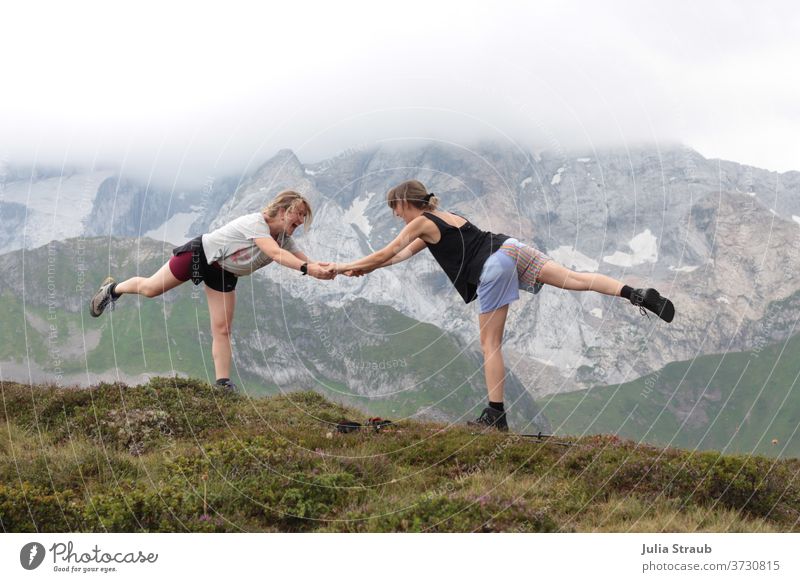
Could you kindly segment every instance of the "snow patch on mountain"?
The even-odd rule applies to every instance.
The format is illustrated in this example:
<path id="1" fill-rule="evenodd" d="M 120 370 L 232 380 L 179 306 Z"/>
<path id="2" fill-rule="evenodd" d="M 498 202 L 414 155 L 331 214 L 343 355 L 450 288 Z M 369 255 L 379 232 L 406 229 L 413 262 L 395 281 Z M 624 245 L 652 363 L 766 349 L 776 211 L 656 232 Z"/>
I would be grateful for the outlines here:
<path id="1" fill-rule="evenodd" d="M 169 243 L 179 245 L 185 242 L 190 238 L 191 234 L 189 230 L 193 223 L 201 216 L 202 212 L 182 212 L 174 215 L 158 227 L 145 232 L 142 236 Z"/>
<path id="2" fill-rule="evenodd" d="M 369 236 L 372 227 L 365 213 L 365 212 L 376 192 L 367 192 L 365 198 L 359 197 L 353 200 L 350 206 L 345 212 L 343 216 L 343 220 L 345 224 L 352 224 L 356 226 L 363 232 L 365 236 Z"/>
<path id="3" fill-rule="evenodd" d="M 657 237 L 651 233 L 650 229 L 645 229 L 645 231 L 635 236 L 627 243 L 633 252 L 629 253 L 618 251 L 612 255 L 603 257 L 603 261 L 617 266 L 630 267 L 648 262 L 655 263 L 658 257 L 658 252 Z"/>
<path id="4" fill-rule="evenodd" d="M 560 246 L 553 251 L 549 251 L 546 253 L 558 263 L 568 268 L 583 272 L 597 272 L 599 267 L 599 263 L 570 246 Z"/>
<path id="5" fill-rule="evenodd" d="M 679 272 L 683 272 L 687 273 L 695 271 L 698 267 L 699 266 L 686 266 L 676 267 L 671 265 L 668 267 L 670 271 Z"/>

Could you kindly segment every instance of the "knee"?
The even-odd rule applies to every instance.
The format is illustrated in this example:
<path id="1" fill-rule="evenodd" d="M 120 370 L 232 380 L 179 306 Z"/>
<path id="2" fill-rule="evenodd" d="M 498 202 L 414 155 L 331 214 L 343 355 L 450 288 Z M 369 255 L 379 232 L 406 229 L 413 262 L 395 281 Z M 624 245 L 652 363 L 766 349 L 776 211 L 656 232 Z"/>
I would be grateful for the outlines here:
<path id="1" fill-rule="evenodd" d="M 498 352 L 501 348 L 501 338 L 493 336 L 486 337 L 482 337 L 480 341 L 482 350 L 484 357 L 491 355 Z"/>
<path id="2" fill-rule="evenodd" d="M 165 291 L 163 283 L 154 277 L 142 279 L 138 287 L 138 293 L 143 296 L 151 298 L 161 295 Z"/>
<path id="3" fill-rule="evenodd" d="M 218 324 L 212 324 L 211 329 L 212 335 L 214 338 L 225 339 L 229 339 L 231 334 L 231 327 L 229 323 L 225 322 Z"/>

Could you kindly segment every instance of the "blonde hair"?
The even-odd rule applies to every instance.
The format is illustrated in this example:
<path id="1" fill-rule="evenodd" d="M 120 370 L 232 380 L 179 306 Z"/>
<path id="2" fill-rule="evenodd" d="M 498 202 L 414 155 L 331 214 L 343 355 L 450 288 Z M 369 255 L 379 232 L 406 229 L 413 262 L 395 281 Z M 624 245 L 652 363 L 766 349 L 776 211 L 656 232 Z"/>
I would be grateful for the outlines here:
<path id="1" fill-rule="evenodd" d="M 417 208 L 424 210 L 435 210 L 439 204 L 439 199 L 435 195 L 431 194 L 429 199 L 425 199 L 430 195 L 425 187 L 419 180 L 408 180 L 390 189 L 387 194 L 387 203 L 390 208 L 394 209 L 399 202 L 403 202 Z"/>
<path id="2" fill-rule="evenodd" d="M 307 232 L 311 225 L 313 217 L 311 205 L 305 197 L 296 191 L 290 190 L 285 190 L 277 195 L 269 204 L 262 209 L 262 213 L 267 215 L 270 218 L 274 218 L 277 214 L 279 210 L 284 209 L 288 212 L 292 212 L 301 205 L 305 205 L 306 209 L 306 217 L 304 223 L 304 231 Z"/>

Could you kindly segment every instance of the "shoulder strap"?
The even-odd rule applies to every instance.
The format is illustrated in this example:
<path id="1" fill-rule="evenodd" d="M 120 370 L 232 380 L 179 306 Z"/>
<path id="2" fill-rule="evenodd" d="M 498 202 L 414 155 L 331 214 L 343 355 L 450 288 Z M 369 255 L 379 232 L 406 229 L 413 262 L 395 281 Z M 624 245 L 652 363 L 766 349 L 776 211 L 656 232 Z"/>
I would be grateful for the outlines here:
<path id="1" fill-rule="evenodd" d="M 440 218 L 429 212 L 423 212 L 422 215 L 431 220 L 441 228 L 453 227 L 450 225 L 446 222 Z"/>

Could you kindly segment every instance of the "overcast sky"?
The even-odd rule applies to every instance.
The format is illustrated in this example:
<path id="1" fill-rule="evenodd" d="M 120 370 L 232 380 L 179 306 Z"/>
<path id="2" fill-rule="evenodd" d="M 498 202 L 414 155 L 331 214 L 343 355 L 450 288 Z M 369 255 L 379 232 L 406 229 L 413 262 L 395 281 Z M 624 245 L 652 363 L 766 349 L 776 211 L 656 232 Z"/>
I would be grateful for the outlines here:
<path id="1" fill-rule="evenodd" d="M 257 9 L 233 2 L 179 5 L 168 2 L 22 2 L 4 5 L 0 38 L 0 160 L 51 165 L 111 163 L 135 172 L 185 184 L 251 169 L 281 148 L 290 147 L 307 163 L 351 148 L 423 137 L 467 144 L 483 138 L 558 151 L 589 150 L 609 145 L 683 142 L 707 157 L 718 157 L 779 171 L 800 170 L 800 10 L 791 3 L 715 2 L 693 3 L 615 2 L 403 2 L 279 2 Z"/>

